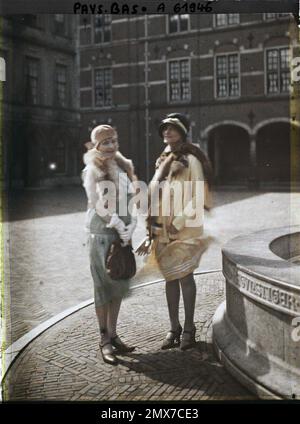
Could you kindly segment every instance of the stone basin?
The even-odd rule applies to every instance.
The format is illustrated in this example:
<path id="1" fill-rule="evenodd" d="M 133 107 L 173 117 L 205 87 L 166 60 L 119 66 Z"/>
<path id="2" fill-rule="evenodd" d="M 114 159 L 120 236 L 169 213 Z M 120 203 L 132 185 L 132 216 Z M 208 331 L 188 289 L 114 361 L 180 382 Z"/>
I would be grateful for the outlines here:
<path id="1" fill-rule="evenodd" d="M 213 323 L 213 343 L 220 360 L 238 380 L 261 398 L 277 398 L 300 399 L 300 236 L 300 226 L 291 226 L 265 230 L 237 237 L 226 244 L 222 250 L 223 264 L 223 271 L 226 281 L 226 301 L 219 306 L 214 316 Z"/>
<path id="2" fill-rule="evenodd" d="M 300 264 L 300 232 L 296 232 L 289 234 L 283 235 L 273 240 L 270 244 L 270 248 L 272 252 L 283 259 L 290 261 L 290 262 Z"/>

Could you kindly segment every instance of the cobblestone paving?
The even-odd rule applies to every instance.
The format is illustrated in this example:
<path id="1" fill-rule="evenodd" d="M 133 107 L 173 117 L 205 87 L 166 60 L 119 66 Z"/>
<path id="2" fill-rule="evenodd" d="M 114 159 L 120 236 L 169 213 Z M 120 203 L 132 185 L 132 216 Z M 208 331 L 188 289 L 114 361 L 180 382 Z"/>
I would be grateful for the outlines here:
<path id="1" fill-rule="evenodd" d="M 95 400 L 187 400 L 228 399 L 254 399 L 251 395 L 225 371 L 224 367 L 218 362 L 213 352 L 211 336 L 212 332 L 211 321 L 216 308 L 224 298 L 224 279 L 220 272 L 197 276 L 197 296 L 195 320 L 197 329 L 197 344 L 193 349 L 183 352 L 177 348 L 166 351 L 159 350 L 162 340 L 169 327 L 163 282 L 135 290 L 132 295 L 123 302 L 120 315 L 119 334 L 126 342 L 138 346 L 134 352 L 125 356 L 119 356 L 121 363 L 115 367 L 103 363 L 98 348 L 98 331 L 93 305 L 86 308 L 67 318 L 47 331 L 31 343 L 17 359 L 8 373 L 5 383 L 5 400 L 70 400 L 74 401 Z M 183 307 L 181 299 L 180 314 L 183 318 Z"/>
<path id="2" fill-rule="evenodd" d="M 83 188 L 62 188 L 54 190 L 26 191 L 12 194 L 9 200 L 9 224 L 5 225 L 5 244 L 6 258 L 5 274 L 6 292 L 5 303 L 7 331 L 6 344 L 8 345 L 47 319 L 66 309 L 92 297 L 93 293 L 86 248 L 86 237 L 83 228 L 86 200 Z M 221 248 L 224 243 L 235 236 L 268 227 L 287 225 L 294 222 L 300 203 L 298 194 L 293 197 L 293 208 L 291 208 L 291 197 L 290 193 L 232 192 L 225 191 L 215 193 L 215 209 L 206 218 L 207 232 L 215 237 L 215 241 L 203 255 L 199 269 L 203 270 L 221 268 Z M 144 237 L 144 228 L 140 225 L 134 235 L 134 247 Z M 143 276 L 141 283 L 158 276 L 152 271 Z"/>

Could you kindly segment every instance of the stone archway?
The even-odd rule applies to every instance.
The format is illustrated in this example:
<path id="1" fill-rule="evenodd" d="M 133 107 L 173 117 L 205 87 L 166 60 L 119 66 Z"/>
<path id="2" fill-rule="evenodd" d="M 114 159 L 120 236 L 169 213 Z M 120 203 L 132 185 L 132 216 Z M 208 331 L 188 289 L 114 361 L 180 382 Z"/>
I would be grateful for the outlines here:
<path id="1" fill-rule="evenodd" d="M 290 132 L 291 126 L 289 122 L 271 122 L 273 123 L 268 123 L 260 128 L 257 132 L 256 138 L 257 160 L 257 168 L 258 178 L 261 183 L 282 183 L 289 182 L 291 178 L 291 159 Z"/>
<path id="2" fill-rule="evenodd" d="M 250 141 L 248 132 L 240 126 L 229 124 L 219 125 L 211 130 L 208 137 L 208 155 L 213 165 L 216 183 L 220 185 L 233 184 L 247 184 L 249 175 L 250 163 Z"/>

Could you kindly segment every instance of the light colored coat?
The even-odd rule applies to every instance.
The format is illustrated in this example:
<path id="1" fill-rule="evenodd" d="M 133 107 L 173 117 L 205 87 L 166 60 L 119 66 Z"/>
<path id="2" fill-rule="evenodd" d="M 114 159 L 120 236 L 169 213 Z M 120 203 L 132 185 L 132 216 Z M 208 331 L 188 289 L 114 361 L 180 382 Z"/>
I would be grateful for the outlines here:
<path id="1" fill-rule="evenodd" d="M 155 259 L 166 281 L 170 281 L 182 278 L 191 273 L 198 267 L 201 256 L 206 249 L 211 240 L 211 237 L 203 237 L 203 228 L 204 206 L 211 207 L 211 200 L 207 185 L 205 184 L 202 166 L 199 160 L 193 154 L 188 154 L 185 158 L 187 162 L 185 167 L 180 161 L 172 161 L 166 181 L 175 186 L 171 200 L 170 216 L 163 216 L 162 206 L 169 200 L 169 188 L 165 185 L 162 190 L 162 194 L 159 199 L 160 207 L 160 214 L 155 221 L 163 227 L 157 232 L 153 242 L 153 251 Z M 159 166 L 152 180 L 150 187 L 156 180 L 160 181 L 160 176 L 165 174 L 163 168 L 167 164 L 164 160 Z M 178 183 L 184 188 L 184 182 L 190 182 L 191 191 L 189 196 L 183 196 L 184 191 L 179 189 L 174 183 Z M 171 224 L 177 229 L 177 233 L 173 234 L 168 230 Z M 197 203 L 197 198 L 201 200 Z M 199 184 L 195 184 L 198 180 Z M 153 260 L 153 256 L 149 260 Z"/>
<path id="2" fill-rule="evenodd" d="M 102 191 L 99 182 L 106 180 L 111 180 L 115 185 L 116 189 L 115 196 L 121 195 L 127 193 L 128 187 L 131 181 L 135 180 L 136 178 L 132 161 L 126 158 L 118 151 L 114 159 L 106 161 L 104 166 L 96 149 L 91 149 L 84 155 L 83 160 L 86 165 L 82 172 L 82 178 L 88 201 L 87 210 L 94 209 L 106 222 L 110 222 L 110 214 L 105 217 L 101 213 L 105 204 Z M 117 205 L 117 198 L 110 198 L 111 201 Z"/>
<path id="3" fill-rule="evenodd" d="M 189 154 L 187 157 L 188 164 L 185 168 L 175 161 L 171 164 L 170 171 L 166 180 L 170 185 L 164 184 L 160 201 L 160 215 L 156 221 L 162 225 L 162 231 L 158 238 L 162 242 L 167 243 L 171 240 L 179 239 L 183 240 L 199 238 L 203 233 L 204 203 L 210 201 L 207 186 L 204 182 L 202 166 L 198 159 L 193 155 Z M 159 179 L 164 163 L 162 163 L 156 171 L 150 185 L 151 186 Z M 171 224 L 179 231 L 175 234 L 170 234 L 168 228 Z M 165 206 L 170 202 L 170 212 L 169 216 L 163 216 L 169 209 Z M 171 198 L 170 193 L 169 186 L 171 189 Z M 188 182 L 187 186 L 184 182 Z M 191 190 L 184 191 L 189 188 Z"/>

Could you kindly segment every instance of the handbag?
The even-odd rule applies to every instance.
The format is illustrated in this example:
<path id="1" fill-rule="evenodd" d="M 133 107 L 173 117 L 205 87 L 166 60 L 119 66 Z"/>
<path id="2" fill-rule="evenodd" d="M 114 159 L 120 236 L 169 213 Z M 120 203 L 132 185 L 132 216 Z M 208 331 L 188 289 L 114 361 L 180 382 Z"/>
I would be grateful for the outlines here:
<path id="1" fill-rule="evenodd" d="M 135 258 L 131 244 L 124 246 L 121 245 L 121 240 L 117 240 L 112 243 L 109 249 L 106 259 L 106 269 L 107 273 L 111 278 L 115 280 L 122 279 L 127 279 L 131 278 L 135 275 L 136 271 L 136 262 Z"/>

